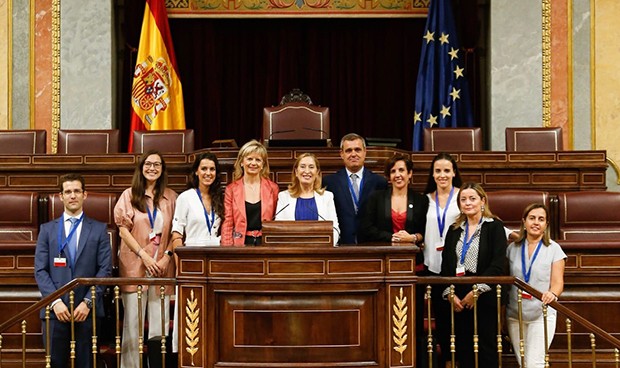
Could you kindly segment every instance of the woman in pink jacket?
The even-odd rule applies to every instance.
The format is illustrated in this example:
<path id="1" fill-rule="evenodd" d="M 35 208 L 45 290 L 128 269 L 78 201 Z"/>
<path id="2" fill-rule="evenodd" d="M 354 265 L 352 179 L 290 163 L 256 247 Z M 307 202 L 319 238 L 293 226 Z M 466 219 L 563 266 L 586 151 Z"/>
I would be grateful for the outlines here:
<path id="1" fill-rule="evenodd" d="M 226 187 L 224 203 L 225 207 L 225 217 L 221 231 L 221 246 L 261 245 L 262 237 L 262 221 L 273 220 L 279 192 L 278 185 L 269 179 L 269 167 L 266 148 L 256 140 L 251 140 L 241 147 L 234 165 L 233 182 Z"/>

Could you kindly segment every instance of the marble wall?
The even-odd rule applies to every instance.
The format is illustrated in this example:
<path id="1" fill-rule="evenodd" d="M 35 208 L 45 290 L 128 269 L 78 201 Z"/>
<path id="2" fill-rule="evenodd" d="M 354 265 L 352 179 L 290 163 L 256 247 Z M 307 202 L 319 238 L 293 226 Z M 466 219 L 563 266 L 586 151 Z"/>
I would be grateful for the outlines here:
<path id="1" fill-rule="evenodd" d="M 592 148 L 591 98 L 590 57 L 591 18 L 590 1 L 585 1 L 577 0 L 573 2 L 572 16 L 573 28 L 572 33 L 573 95 L 573 129 L 574 137 L 573 148 L 576 150 L 587 150 Z"/>
<path id="2" fill-rule="evenodd" d="M 0 0 L 0 129 L 6 129 L 8 125 L 8 67 L 9 63 L 7 49 L 9 38 L 7 30 L 10 24 L 9 21 L 9 14 L 10 10 L 6 0 Z"/>
<path id="3" fill-rule="evenodd" d="M 113 0 L 60 0 L 60 34 L 61 40 L 60 69 L 60 129 L 83 129 L 112 128 L 113 103 L 113 65 L 114 53 L 112 48 L 113 34 Z M 52 1 L 12 0 L 12 85 L 12 115 L 11 124 L 13 129 L 27 129 L 34 128 L 51 130 L 51 93 Z M 30 48 L 30 25 L 35 24 L 35 49 Z M 30 61 L 31 53 L 34 57 L 34 77 L 30 72 Z M 32 108 L 30 102 L 31 94 L 35 99 L 36 109 Z M 30 10 L 31 4 L 35 4 L 34 15 Z M 0 42 L 0 48 L 9 42 Z M 6 0 L 0 0 L 1 7 Z M 48 152 L 52 147 L 48 142 Z"/>
<path id="4" fill-rule="evenodd" d="M 31 112 L 30 107 L 30 55 L 31 51 L 29 46 L 30 42 L 30 0 L 13 0 L 12 14 L 13 24 L 12 57 L 13 61 L 12 80 L 13 89 L 12 94 L 12 129 L 30 129 L 30 116 Z"/>
<path id="5" fill-rule="evenodd" d="M 620 3 L 616 0 L 595 0 L 594 10 L 592 14 L 592 19 L 595 25 L 593 38 L 594 58 L 592 62 L 594 66 L 593 100 L 594 110 L 594 135 L 593 144 L 596 149 L 606 149 L 608 156 L 616 166 L 617 170 L 620 163 L 620 147 L 618 143 L 620 139 L 620 130 L 618 126 L 620 122 L 620 100 L 618 96 L 618 86 L 620 82 L 620 76 L 617 65 L 620 58 L 620 50 L 617 46 L 620 35 L 620 28 L 617 23 L 620 18 Z M 617 171 L 615 177 L 617 183 Z"/>
<path id="6" fill-rule="evenodd" d="M 61 128 L 70 129 L 108 129 L 112 128 L 113 105 L 112 76 L 113 59 L 116 52 L 112 50 L 113 30 L 113 0 L 89 0 L 62 0 L 61 5 Z"/>
<path id="7" fill-rule="evenodd" d="M 541 44 L 542 36 L 541 19 L 541 0 L 492 0 L 490 4 L 490 37 L 489 46 L 490 50 L 489 85 L 489 111 L 491 136 L 489 148 L 493 150 L 505 150 L 505 128 L 511 126 L 529 126 L 538 127 L 542 126 L 542 53 Z"/>

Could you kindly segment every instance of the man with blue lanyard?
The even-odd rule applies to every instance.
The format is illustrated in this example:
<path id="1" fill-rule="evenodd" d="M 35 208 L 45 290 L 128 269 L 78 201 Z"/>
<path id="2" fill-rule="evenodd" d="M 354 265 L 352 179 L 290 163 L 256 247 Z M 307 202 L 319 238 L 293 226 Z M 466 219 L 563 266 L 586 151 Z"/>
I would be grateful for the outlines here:
<path id="1" fill-rule="evenodd" d="M 60 198 L 64 206 L 64 212 L 61 217 L 41 225 L 35 252 L 35 278 L 42 296 L 46 297 L 72 280 L 81 277 L 110 277 L 112 268 L 110 243 L 106 225 L 83 215 L 83 203 L 87 196 L 83 177 L 77 174 L 67 174 L 60 178 Z M 74 288 L 74 308 L 71 314 L 68 292 L 50 303 L 50 342 L 51 366 L 64 368 L 70 365 L 71 321 L 73 319 L 75 327 L 75 367 L 92 367 L 92 298 L 89 285 L 81 285 Z M 97 317 L 104 317 L 102 298 L 104 287 L 97 287 L 96 304 Z M 41 314 L 43 325 L 43 340 L 47 345 L 45 315 L 42 309 Z"/>
<path id="2" fill-rule="evenodd" d="M 366 146 L 364 138 L 354 133 L 350 133 L 341 138 L 340 149 L 340 155 L 346 167 L 333 174 L 325 177 L 323 183 L 328 191 L 334 193 L 334 199 L 340 230 L 340 244 L 356 244 L 359 221 L 365 205 L 373 190 L 382 190 L 387 188 L 387 181 L 383 176 L 375 174 L 371 170 L 364 168 L 366 153 Z"/>

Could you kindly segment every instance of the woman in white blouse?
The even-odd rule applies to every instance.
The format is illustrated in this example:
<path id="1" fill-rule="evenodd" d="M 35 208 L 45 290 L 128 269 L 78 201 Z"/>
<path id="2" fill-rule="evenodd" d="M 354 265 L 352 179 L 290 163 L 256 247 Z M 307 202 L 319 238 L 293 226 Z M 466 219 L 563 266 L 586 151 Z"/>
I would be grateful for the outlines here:
<path id="1" fill-rule="evenodd" d="M 192 167 L 191 178 L 188 184 L 190 188 L 180 194 L 177 199 L 175 212 L 172 225 L 172 240 L 173 248 L 180 246 L 220 246 L 220 226 L 224 215 L 223 192 L 221 187 L 219 163 L 216 156 L 210 152 L 206 152 L 197 156 Z M 175 322 L 173 334 L 173 352 L 178 352 L 178 303 L 175 304 L 174 318 Z"/>
<path id="2" fill-rule="evenodd" d="M 448 230 L 449 226 L 453 224 L 460 213 L 457 202 L 459 188 L 462 184 L 462 180 L 458 169 L 457 163 L 451 155 L 447 153 L 439 153 L 434 158 L 431 164 L 428 180 L 425 192 L 429 200 L 429 205 L 426 217 L 425 244 L 423 249 L 424 257 L 424 263 L 429 274 L 433 276 L 438 276 L 441 271 L 442 253 L 446 234 Z"/>
<path id="3" fill-rule="evenodd" d="M 339 225 L 334 203 L 333 194 L 322 187 L 322 176 L 319 163 L 314 154 L 310 153 L 304 153 L 298 157 L 294 165 L 292 175 L 292 181 L 287 190 L 279 192 L 275 220 L 294 220 L 298 221 L 309 220 L 333 221 L 333 240 L 335 246 L 339 238 Z"/>

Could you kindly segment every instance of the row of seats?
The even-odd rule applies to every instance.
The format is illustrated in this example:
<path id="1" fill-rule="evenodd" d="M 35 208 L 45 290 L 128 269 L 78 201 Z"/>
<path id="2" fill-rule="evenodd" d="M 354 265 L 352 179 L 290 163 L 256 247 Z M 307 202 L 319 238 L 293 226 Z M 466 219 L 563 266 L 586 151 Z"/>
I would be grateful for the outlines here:
<path id="1" fill-rule="evenodd" d="M 493 213 L 502 219 L 506 226 L 513 230 L 518 230 L 520 226 L 522 213 L 526 205 L 533 203 L 545 203 L 550 210 L 550 229 L 552 238 L 557 240 L 561 245 L 581 244 L 585 242 L 616 242 L 620 233 L 620 192 L 592 191 L 569 192 L 552 195 L 547 192 L 518 190 L 507 190 L 488 193 L 490 207 Z"/>
<path id="2" fill-rule="evenodd" d="M 320 125 L 316 128 L 305 127 L 301 133 L 292 128 L 291 120 L 287 118 L 286 113 L 305 114 L 304 119 L 316 118 L 314 112 L 299 104 L 290 104 L 283 107 L 266 108 L 265 113 L 268 124 L 264 126 L 263 134 L 265 143 L 279 141 L 294 141 L 297 134 L 303 134 L 305 141 L 319 140 L 328 142 L 329 119 L 318 117 Z M 96 154 L 121 153 L 119 129 L 109 130 L 59 130 L 58 141 L 58 154 Z M 424 130 L 424 150 L 437 152 L 482 151 L 482 130 L 478 128 L 428 128 Z M 187 153 L 195 150 L 193 128 L 184 130 L 152 131 L 133 131 L 133 153 L 142 153 L 156 148 L 162 152 L 172 152 Z M 506 151 L 555 151 L 562 150 L 562 135 L 561 128 L 506 128 Z M 45 130 L 12 130 L 0 132 L 0 154 L 46 154 L 46 138 L 47 134 Z M 282 114 L 282 119 L 275 119 Z"/>
<path id="3" fill-rule="evenodd" d="M 434 152 L 475 151 L 482 151 L 483 145 L 481 128 L 477 127 L 473 128 L 426 128 L 423 135 L 424 143 L 424 151 Z M 505 133 L 505 143 L 506 151 L 513 152 L 526 152 L 559 151 L 563 149 L 562 132 L 561 127 L 543 128 L 534 127 L 530 128 L 506 128 Z"/>
<path id="4" fill-rule="evenodd" d="M 59 130 L 58 137 L 58 154 L 98 154 L 121 153 L 120 136 L 118 129 L 111 129 L 107 130 Z M 194 129 L 185 130 L 149 131 L 133 131 L 133 153 L 142 153 L 152 149 L 156 149 L 162 152 L 173 152 L 188 153 L 194 151 Z M 0 132 L 0 154 L 46 154 L 47 131 L 43 130 L 10 130 Z"/>
<path id="5" fill-rule="evenodd" d="M 562 243 L 568 241 L 614 241 L 620 233 L 620 193 L 615 192 L 593 191 L 570 192 L 553 195 L 540 191 L 506 190 L 505 191 L 488 192 L 490 209 L 502 219 L 507 227 L 514 230 L 519 229 L 523 210 L 529 203 L 545 203 L 550 209 L 550 217 L 552 237 Z M 39 225 L 51 219 L 59 217 L 63 210 L 63 205 L 57 193 L 41 194 L 34 192 L 0 192 L 0 201 L 3 205 L 3 211 L 0 211 L 0 242 L 36 242 Z M 87 215 L 107 224 L 113 249 L 118 249 L 118 230 L 114 222 L 113 210 L 117 200 L 117 194 L 89 192 L 84 204 L 84 210 Z"/>

